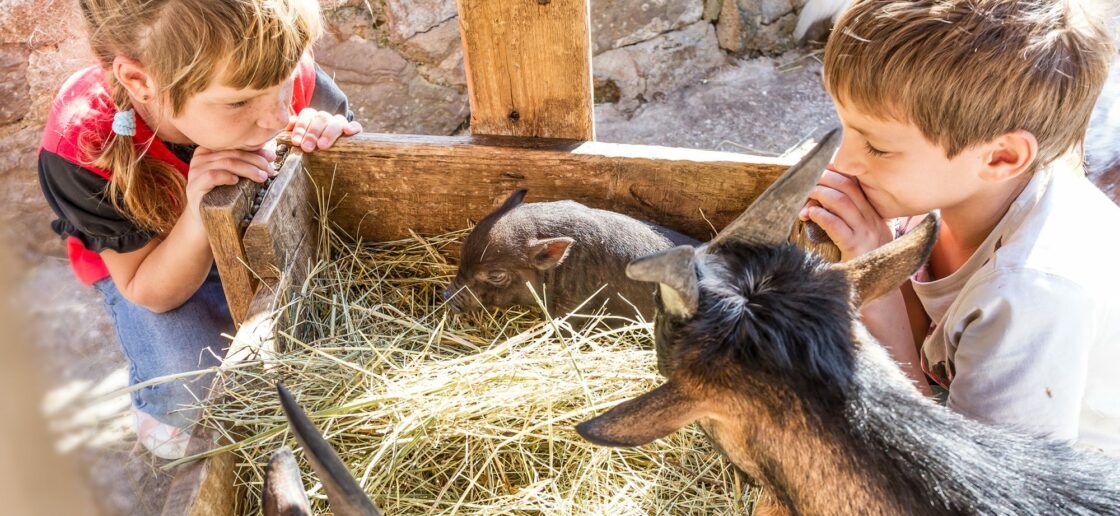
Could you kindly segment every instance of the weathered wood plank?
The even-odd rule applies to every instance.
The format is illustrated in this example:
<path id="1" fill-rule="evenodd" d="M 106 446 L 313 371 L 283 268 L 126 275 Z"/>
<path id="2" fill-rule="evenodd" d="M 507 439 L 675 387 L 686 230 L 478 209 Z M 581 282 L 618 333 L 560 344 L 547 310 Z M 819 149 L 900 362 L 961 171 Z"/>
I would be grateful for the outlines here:
<path id="1" fill-rule="evenodd" d="M 572 199 L 594 207 L 613 210 L 670 227 L 705 241 L 740 213 L 776 178 L 801 156 L 770 158 L 722 152 L 548 139 L 501 137 L 440 137 L 365 133 L 340 140 L 330 149 L 307 154 L 303 160 L 317 186 L 330 190 L 331 220 L 353 236 L 378 242 L 406 237 L 410 228 L 421 234 L 433 234 L 462 228 L 491 211 L 516 188 L 527 187 L 529 201 Z"/>
<path id="2" fill-rule="evenodd" d="M 165 516 L 176 516 L 233 515 L 241 495 L 235 484 L 235 456 L 230 452 L 179 466 L 171 483 L 162 513 Z M 208 428 L 206 431 L 196 430 L 188 447 L 188 454 L 201 453 L 218 446 L 218 433 Z"/>
<path id="3" fill-rule="evenodd" d="M 528 136 L 593 140 L 592 89 L 588 0 L 523 0 L 517 1 L 457 0 L 471 115 L 471 133 L 478 135 Z"/>
<path id="4" fill-rule="evenodd" d="M 303 166 L 302 152 L 293 150 L 286 156 L 284 164 L 268 189 L 258 211 L 245 232 L 243 244 L 251 270 L 261 278 L 276 279 L 286 272 L 290 275 L 290 283 L 301 283 L 307 269 L 308 261 L 316 256 L 318 240 L 315 219 L 315 193 Z"/>
<path id="5" fill-rule="evenodd" d="M 177 516 L 232 515 L 243 494 L 235 485 L 236 464 L 235 455 L 227 452 L 178 467 L 169 489 L 167 498 L 162 512 L 163 516 Z M 277 284 L 272 281 L 264 281 L 248 306 L 244 322 L 240 327 L 223 360 L 223 365 L 232 365 L 242 361 L 256 359 L 263 353 L 274 352 L 276 348 L 274 327 L 276 323 L 273 310 L 279 295 Z M 214 430 L 198 426 L 193 431 L 187 454 L 192 455 L 206 452 L 221 445 L 220 434 Z M 220 377 L 216 377 L 208 397 L 221 396 L 221 390 L 217 388 Z"/>
<path id="6" fill-rule="evenodd" d="M 206 227 L 215 262 L 222 279 L 222 284 L 234 322 L 239 325 L 246 314 L 256 288 L 257 281 L 246 267 L 248 262 L 242 243 L 243 231 L 241 227 L 241 221 L 249 211 L 256 194 L 261 188 L 260 184 L 243 178 L 237 185 L 221 186 L 214 189 L 204 197 L 201 207 L 201 214 Z"/>

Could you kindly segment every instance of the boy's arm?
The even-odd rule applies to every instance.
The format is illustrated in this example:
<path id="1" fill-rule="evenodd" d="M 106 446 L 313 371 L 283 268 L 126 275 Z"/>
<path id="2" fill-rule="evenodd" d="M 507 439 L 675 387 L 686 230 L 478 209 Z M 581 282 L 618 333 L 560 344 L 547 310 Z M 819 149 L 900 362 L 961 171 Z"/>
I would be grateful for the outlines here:
<path id="1" fill-rule="evenodd" d="M 979 420 L 1072 440 L 1077 437 L 1081 402 L 1087 381 L 1087 362 L 1094 335 L 1093 300 L 1081 287 L 1064 278 L 1033 270 L 1009 270 L 993 272 L 988 278 L 976 278 L 975 286 L 962 291 L 953 311 L 946 320 L 945 338 L 956 346 L 947 406 L 957 411 Z"/>
<path id="2" fill-rule="evenodd" d="M 924 395 L 932 397 L 932 392 L 921 368 L 918 356 L 918 349 L 915 344 L 911 321 L 908 317 L 908 309 L 901 289 L 897 289 L 883 297 L 864 306 L 860 311 L 862 320 L 871 335 L 883 345 L 904 372 Z"/>

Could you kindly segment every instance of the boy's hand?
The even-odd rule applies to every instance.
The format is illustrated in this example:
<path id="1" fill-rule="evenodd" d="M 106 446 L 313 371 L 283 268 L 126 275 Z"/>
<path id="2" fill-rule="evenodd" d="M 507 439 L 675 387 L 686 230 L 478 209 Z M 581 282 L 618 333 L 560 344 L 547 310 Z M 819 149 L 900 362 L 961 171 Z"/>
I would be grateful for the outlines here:
<path id="1" fill-rule="evenodd" d="M 892 240 L 893 235 L 887 223 L 870 204 L 856 179 L 831 170 L 826 170 L 816 186 L 810 194 L 808 203 L 799 214 L 800 220 L 811 220 L 819 225 L 840 250 L 842 261 L 847 261 L 871 251 Z"/>
<path id="2" fill-rule="evenodd" d="M 362 131 L 362 125 L 355 121 L 349 121 L 342 115 L 336 115 L 306 107 L 296 116 L 291 117 L 289 128 L 292 132 L 292 143 L 306 152 L 329 148 L 341 136 L 351 136 Z"/>

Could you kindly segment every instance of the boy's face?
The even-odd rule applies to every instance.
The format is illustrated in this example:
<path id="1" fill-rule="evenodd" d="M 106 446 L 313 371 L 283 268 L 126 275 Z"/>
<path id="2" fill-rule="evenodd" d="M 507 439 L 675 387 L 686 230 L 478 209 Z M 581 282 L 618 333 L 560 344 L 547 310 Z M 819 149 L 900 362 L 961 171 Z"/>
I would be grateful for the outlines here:
<path id="1" fill-rule="evenodd" d="M 832 162 L 833 170 L 857 179 L 870 203 L 883 218 L 921 215 L 935 209 L 950 208 L 967 199 L 984 186 L 979 174 L 985 162 L 981 148 L 966 149 L 953 158 L 948 158 L 943 147 L 927 140 L 915 125 L 886 119 L 875 118 L 850 106 L 846 107 L 834 101 L 837 113 L 843 124 L 843 136 L 841 145 Z"/>
<path id="2" fill-rule="evenodd" d="M 164 115 L 172 126 L 187 139 L 200 146 L 213 150 L 239 149 L 250 151 L 257 151 L 288 126 L 293 88 L 293 76 L 275 86 L 260 90 L 248 88 L 240 89 L 227 86 L 220 75 L 208 88 L 188 98 L 179 114 L 172 114 L 168 108 Z"/>

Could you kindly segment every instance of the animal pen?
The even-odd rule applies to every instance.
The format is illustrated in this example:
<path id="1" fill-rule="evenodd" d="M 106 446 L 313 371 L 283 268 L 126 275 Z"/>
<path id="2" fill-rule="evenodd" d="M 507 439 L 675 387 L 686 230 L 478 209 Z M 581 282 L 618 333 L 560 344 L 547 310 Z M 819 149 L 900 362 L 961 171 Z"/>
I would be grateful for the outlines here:
<path id="1" fill-rule="evenodd" d="M 278 174 L 266 189 L 250 181 L 216 189 L 204 199 L 203 215 L 237 332 L 222 366 L 228 367 L 276 348 L 277 302 L 306 278 L 309 264 L 320 255 L 320 207 L 328 189 L 331 193 L 330 221 L 345 236 L 365 242 L 385 242 L 418 235 L 442 234 L 480 219 L 517 188 L 528 188 L 531 201 L 572 199 L 592 207 L 611 210 L 665 226 L 704 241 L 737 216 L 775 179 L 823 143 L 817 136 L 777 159 L 724 152 L 595 142 L 589 30 L 589 0 L 457 0 L 471 113 L 471 135 L 460 137 L 364 133 L 339 140 L 331 149 L 304 154 L 294 148 L 283 156 Z M 164 509 L 165 514 L 230 514 L 243 494 L 235 485 L 237 459 L 230 451 L 178 466 Z M 196 429 L 187 455 L 203 453 L 223 445 L 217 431 Z"/>

